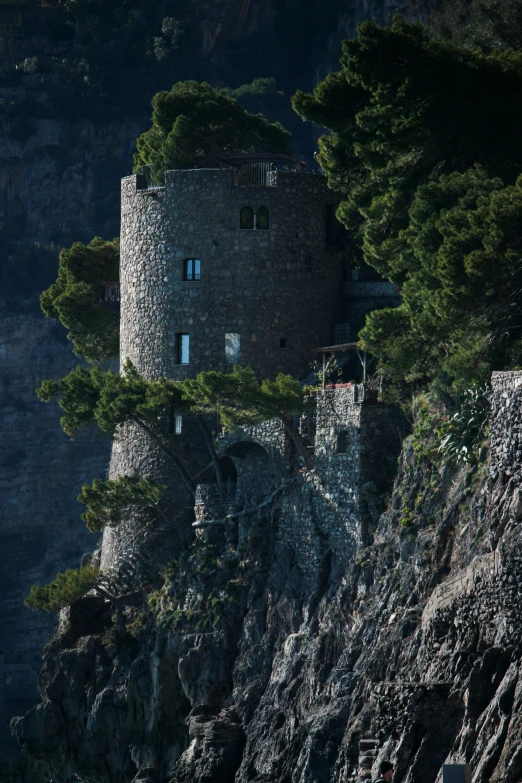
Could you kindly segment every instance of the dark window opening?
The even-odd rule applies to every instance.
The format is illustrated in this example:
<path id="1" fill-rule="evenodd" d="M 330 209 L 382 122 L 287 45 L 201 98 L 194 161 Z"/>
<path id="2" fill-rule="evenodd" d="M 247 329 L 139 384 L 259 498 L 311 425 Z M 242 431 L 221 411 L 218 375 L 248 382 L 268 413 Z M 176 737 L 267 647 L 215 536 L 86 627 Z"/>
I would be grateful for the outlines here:
<path id="1" fill-rule="evenodd" d="M 190 259 L 185 259 L 183 269 L 183 279 L 186 281 L 200 281 L 201 277 L 201 263 L 200 259 L 192 258 L 188 258 Z"/>
<path id="2" fill-rule="evenodd" d="M 347 430 L 342 430 L 344 431 L 339 432 L 337 438 L 336 453 L 341 454 L 348 453 L 349 441 L 349 435 Z"/>
<path id="3" fill-rule="evenodd" d="M 170 405 L 168 410 L 167 429 L 167 434 L 172 435 L 174 434 L 174 420 L 175 422 L 174 406 Z"/>
<path id="4" fill-rule="evenodd" d="M 269 228 L 269 213 L 267 207 L 261 207 L 257 210 L 256 217 L 256 229 L 265 230 Z"/>
<path id="5" fill-rule="evenodd" d="M 280 341 L 280 348 L 286 348 L 286 338 L 281 338 Z"/>
<path id="6" fill-rule="evenodd" d="M 185 365 L 185 364 L 189 364 L 189 345 L 190 341 L 188 333 L 179 333 L 176 340 L 177 352 L 177 363 Z"/>
<path id="7" fill-rule="evenodd" d="M 254 213 L 251 207 L 242 207 L 240 214 L 240 229 L 254 229 Z"/>

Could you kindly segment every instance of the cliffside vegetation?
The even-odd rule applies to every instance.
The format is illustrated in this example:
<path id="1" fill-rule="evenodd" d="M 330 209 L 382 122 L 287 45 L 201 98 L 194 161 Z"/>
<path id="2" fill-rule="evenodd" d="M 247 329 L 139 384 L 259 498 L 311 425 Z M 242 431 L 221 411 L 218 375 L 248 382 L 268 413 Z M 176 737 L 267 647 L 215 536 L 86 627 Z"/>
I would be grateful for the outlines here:
<path id="1" fill-rule="evenodd" d="M 342 70 L 328 75 L 309 96 L 298 91 L 293 106 L 307 120 L 327 126 L 332 132 L 320 138 L 319 161 L 333 186 L 346 195 L 336 214 L 356 238 L 364 261 L 401 286 L 402 306 L 371 313 L 361 334 L 361 344 L 379 358 L 381 372 L 395 380 L 434 384 L 443 391 L 459 392 L 475 381 L 484 381 L 492 370 L 515 365 L 520 353 L 520 296 L 519 226 L 522 206 L 519 176 L 522 165 L 522 147 L 517 129 L 521 121 L 518 95 L 522 86 L 522 55 L 512 51 L 485 53 L 431 38 L 428 29 L 396 19 L 391 28 L 383 29 L 368 21 L 360 26 L 357 38 L 343 43 Z"/>
<path id="2" fill-rule="evenodd" d="M 75 353 L 94 363 L 98 363 L 117 355 L 119 348 L 119 314 L 103 310 L 100 306 L 101 285 L 103 281 L 114 281 L 119 279 L 119 240 L 105 241 L 96 236 L 88 245 L 78 242 L 74 243 L 70 249 L 61 249 L 57 280 L 40 297 L 41 307 L 47 317 L 59 320 L 69 330 L 68 337 L 73 343 Z"/>

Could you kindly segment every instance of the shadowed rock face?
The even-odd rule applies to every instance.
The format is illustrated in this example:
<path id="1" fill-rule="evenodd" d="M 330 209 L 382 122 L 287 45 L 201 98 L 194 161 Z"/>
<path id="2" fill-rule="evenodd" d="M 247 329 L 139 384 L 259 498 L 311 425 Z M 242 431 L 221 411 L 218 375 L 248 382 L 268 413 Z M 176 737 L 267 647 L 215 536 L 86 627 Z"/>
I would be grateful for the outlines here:
<path id="1" fill-rule="evenodd" d="M 359 547 L 344 569 L 332 568 L 331 540 L 316 531 L 324 556 L 304 579 L 294 547 L 281 537 L 282 515 L 300 486 L 289 489 L 283 502 L 246 520 L 241 553 L 243 568 L 231 571 L 236 597 L 215 614 L 210 600 L 220 587 L 217 569 L 202 570 L 198 553 L 227 559 L 225 538 L 200 543 L 172 574 L 155 610 L 145 619 L 143 631 L 119 639 L 107 634 L 75 638 L 74 628 L 53 643 L 39 681 L 45 701 L 13 725 L 17 737 L 42 766 L 99 783 L 118 783 L 129 780 L 211 783 L 325 783 L 359 779 L 359 765 L 369 773 L 385 757 L 393 759 L 399 780 L 436 782 L 443 762 L 470 762 L 476 781 L 518 781 L 522 773 L 521 734 L 521 586 L 522 538 L 517 501 L 522 465 L 518 457 L 522 391 L 502 377 L 494 383 L 490 462 L 456 474 L 417 459 L 409 447 L 404 450 L 389 509 L 377 522 L 372 544 Z M 399 521 L 417 503 L 415 533 Z M 173 595 L 187 610 L 182 618 L 172 618 Z"/>
<path id="2" fill-rule="evenodd" d="M 58 571 L 78 566 L 82 555 L 96 546 L 96 538 L 86 530 L 80 518 L 83 507 L 75 500 L 82 486 L 96 476 L 103 476 L 109 459 L 109 441 L 86 432 L 79 433 L 73 442 L 57 427 L 60 408 L 54 403 L 46 405 L 35 394 L 36 387 L 49 375 L 64 376 L 77 362 L 61 330 L 39 314 L 34 300 L 21 300 L 19 312 L 0 312 L 0 424 L 2 431 L 0 442 L 0 542 L 2 557 L 0 580 L 0 647 L 5 657 L 2 661 L 0 696 L 5 699 L 2 720 L 5 729 L 0 733 L 0 756 L 7 756 L 8 730 L 6 724 L 12 715 L 19 714 L 38 700 L 37 677 L 41 665 L 42 649 L 56 621 L 52 615 L 27 609 L 22 602 L 33 584 L 41 584 L 52 580 Z"/>

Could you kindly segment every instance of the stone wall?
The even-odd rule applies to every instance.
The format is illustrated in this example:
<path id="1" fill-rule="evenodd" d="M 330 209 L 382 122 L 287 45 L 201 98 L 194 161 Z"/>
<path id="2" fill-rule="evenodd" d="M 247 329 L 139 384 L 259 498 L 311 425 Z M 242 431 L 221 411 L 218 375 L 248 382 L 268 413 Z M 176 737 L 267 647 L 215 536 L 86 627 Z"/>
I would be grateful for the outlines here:
<path id="1" fill-rule="evenodd" d="M 514 371 L 512 372 L 493 372 L 492 377 L 491 412 L 489 434 L 491 458 L 491 473 L 502 471 L 508 476 L 512 474 L 522 455 L 522 371 Z"/>
<path id="2" fill-rule="evenodd" d="M 281 425 L 271 422 L 230 437 L 223 444 L 222 451 L 235 460 L 238 476 L 238 502 L 244 507 L 253 508 L 285 481 L 285 487 L 277 501 L 280 546 L 292 552 L 305 579 L 311 580 L 311 590 L 321 571 L 321 563 L 329 551 L 334 572 L 342 572 L 358 547 L 366 544 L 369 524 L 372 520 L 371 501 L 391 480 L 393 470 L 399 454 L 404 425 L 398 412 L 393 407 L 378 403 L 356 402 L 358 387 L 348 386 L 316 391 L 315 466 L 311 471 L 301 470 L 302 460 L 287 440 Z M 267 456 L 272 467 L 270 477 L 264 465 Z M 258 443 L 258 452 L 251 447 Z"/>

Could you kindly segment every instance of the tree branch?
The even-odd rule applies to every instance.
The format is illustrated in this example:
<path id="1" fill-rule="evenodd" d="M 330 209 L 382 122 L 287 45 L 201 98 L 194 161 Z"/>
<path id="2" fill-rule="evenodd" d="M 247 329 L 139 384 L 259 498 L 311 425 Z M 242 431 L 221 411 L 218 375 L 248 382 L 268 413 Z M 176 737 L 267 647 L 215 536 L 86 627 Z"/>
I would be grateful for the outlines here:
<path id="1" fill-rule="evenodd" d="M 173 463 L 192 496 L 195 496 L 196 485 L 181 462 L 164 444 L 160 437 L 147 425 L 142 420 L 132 414 L 129 419 L 142 428 L 150 437 L 170 459 Z"/>

